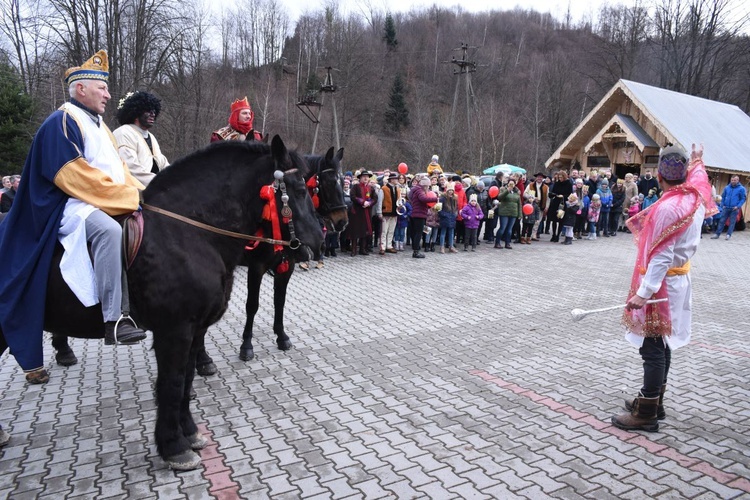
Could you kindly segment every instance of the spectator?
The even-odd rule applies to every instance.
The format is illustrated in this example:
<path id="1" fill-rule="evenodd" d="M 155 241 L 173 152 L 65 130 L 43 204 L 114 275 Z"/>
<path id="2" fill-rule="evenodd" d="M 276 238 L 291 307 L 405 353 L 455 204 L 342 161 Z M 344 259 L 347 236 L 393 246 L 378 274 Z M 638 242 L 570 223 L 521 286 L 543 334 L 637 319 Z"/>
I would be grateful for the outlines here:
<path id="1" fill-rule="evenodd" d="M 495 244 L 494 248 L 498 249 L 503 248 L 500 241 L 505 241 L 505 249 L 513 249 L 510 244 L 513 227 L 516 220 L 521 217 L 522 212 L 521 203 L 521 195 L 513 180 L 509 179 L 507 185 L 500 189 L 498 196 L 499 203 L 495 209 L 495 217 L 499 217 L 500 221 L 498 231 L 495 237 Z"/>
<path id="2" fill-rule="evenodd" d="M 622 231 L 629 232 L 624 222 L 629 216 L 629 209 L 633 199 L 637 199 L 638 193 L 638 187 L 634 181 L 634 177 L 632 173 L 627 173 L 624 178 L 624 183 L 625 199 L 623 205 L 623 219 L 620 224 Z"/>
<path id="3" fill-rule="evenodd" d="M 600 236 L 600 232 L 604 237 L 609 237 L 609 217 L 612 209 L 613 197 L 612 192 L 610 189 L 608 180 L 605 178 L 601 180 L 600 188 L 598 189 L 596 194 L 599 195 L 601 204 L 600 213 L 597 229 L 598 229 L 596 236 Z"/>
<path id="4" fill-rule="evenodd" d="M 531 240 L 538 241 L 544 226 L 544 219 L 547 213 L 546 209 L 548 201 L 548 185 L 544 182 L 545 176 L 542 172 L 534 173 L 535 181 L 526 188 L 526 192 L 530 192 L 533 193 L 537 204 L 540 210 L 541 216 L 538 220 L 538 224 L 536 234 Z"/>
<path id="5" fill-rule="evenodd" d="M 615 184 L 610 187 L 613 199 L 612 202 L 612 207 L 610 212 L 609 231 L 610 236 L 616 236 L 617 231 L 620 226 L 624 201 L 625 201 L 625 195 L 624 180 L 618 179 Z"/>
<path id="6" fill-rule="evenodd" d="M 454 245 L 454 239 L 458 209 L 458 198 L 455 192 L 456 185 L 452 182 L 447 185 L 445 194 L 440 199 L 440 208 L 438 213 L 440 229 L 440 254 L 444 253 L 447 245 L 449 252 L 454 253 L 457 251 Z"/>
<path id="7" fill-rule="evenodd" d="M 657 201 L 658 201 L 657 191 L 653 188 L 648 191 L 648 195 L 644 198 L 641 208 L 641 210 L 644 210 Z"/>
<path id="8" fill-rule="evenodd" d="M 588 233 L 587 240 L 596 240 L 597 236 L 597 225 L 600 215 L 602 206 L 600 194 L 597 193 L 592 196 L 591 202 L 589 205 L 587 218 L 588 222 Z"/>
<path id="9" fill-rule="evenodd" d="M 425 257 L 421 250 L 422 236 L 429 208 L 428 203 L 433 204 L 437 202 L 437 195 L 429 189 L 430 185 L 429 177 L 425 176 L 421 176 L 418 181 L 415 176 L 416 183 L 409 193 L 409 199 L 412 207 L 411 226 L 410 231 L 412 240 L 413 258 L 423 258 Z"/>
<path id="10" fill-rule="evenodd" d="M 377 202 L 377 194 L 374 187 L 370 185 L 371 172 L 363 170 L 356 176 L 359 182 L 351 186 L 351 192 L 352 208 L 348 224 L 349 236 L 351 243 L 351 256 L 362 255 L 369 255 L 367 241 L 372 238 L 372 206 Z"/>
<path id="11" fill-rule="evenodd" d="M 394 244 L 397 251 L 402 251 L 405 249 L 406 239 L 406 232 L 409 225 L 412 209 L 411 205 L 407 198 L 402 194 L 402 207 L 397 209 L 398 213 L 398 217 L 397 224 L 394 236 Z"/>
<path id="12" fill-rule="evenodd" d="M 715 234 L 710 238 L 718 240 L 728 220 L 728 227 L 726 240 L 730 240 L 732 236 L 734 228 L 738 218 L 739 210 L 745 202 L 747 197 L 745 188 L 740 184 L 738 175 L 733 175 L 730 180 L 730 184 L 726 186 L 721 195 L 722 200 L 722 207 L 721 216 Z"/>
<path id="13" fill-rule="evenodd" d="M 432 175 L 433 173 L 442 174 L 443 170 L 439 163 L 439 159 L 438 155 L 433 155 L 429 164 L 426 169 L 428 175 Z"/>
<path id="14" fill-rule="evenodd" d="M 398 184 L 398 174 L 393 172 L 388 175 L 387 183 L 382 190 L 383 198 L 382 202 L 383 230 L 383 237 L 381 238 L 380 249 L 381 255 L 388 253 L 398 253 L 391 242 L 395 240 L 395 235 L 398 218 L 398 203 L 402 200 L 401 189 Z"/>
<path id="15" fill-rule="evenodd" d="M 638 188 L 638 192 L 646 197 L 651 190 L 654 189 L 657 195 L 661 192 L 657 179 L 653 177 L 652 169 L 647 169 L 644 174 L 642 178 L 640 178 L 637 184 Z"/>
<path id="16" fill-rule="evenodd" d="M 478 230 L 483 218 L 483 214 L 481 208 L 478 203 L 478 197 L 476 193 L 469 195 L 469 202 L 462 210 L 462 217 L 464 221 L 466 233 L 464 245 L 464 251 L 467 251 L 470 244 L 472 248 L 472 252 L 476 250 L 478 235 Z"/>
<path id="17" fill-rule="evenodd" d="M 524 196 L 526 203 L 532 205 L 532 211 L 528 214 L 523 212 L 523 227 L 522 231 L 521 244 L 531 244 L 534 227 L 541 220 L 541 210 L 540 208 L 534 192 L 527 190 Z"/>
<path id="18" fill-rule="evenodd" d="M 548 212 L 551 216 L 552 222 L 553 236 L 550 241 L 555 242 L 559 241 L 562 225 L 559 223 L 560 219 L 555 216 L 561 208 L 564 213 L 564 205 L 568 197 L 573 191 L 573 186 L 569 181 L 566 171 L 560 171 L 556 173 L 557 180 L 553 185 L 551 189 L 551 200 Z"/>
<path id="19" fill-rule="evenodd" d="M 21 175 L 14 175 L 10 177 L 10 186 L 9 190 L 5 192 L 0 195 L 0 213 L 5 213 L 9 212 L 13 204 L 20 183 Z"/>
<path id="20" fill-rule="evenodd" d="M 566 245 L 571 245 L 574 237 L 574 228 L 577 214 L 581 209 L 579 205 L 579 201 L 577 196 L 575 193 L 571 193 L 568 197 L 564 206 L 564 214 L 561 223 L 565 239 L 562 243 Z"/>

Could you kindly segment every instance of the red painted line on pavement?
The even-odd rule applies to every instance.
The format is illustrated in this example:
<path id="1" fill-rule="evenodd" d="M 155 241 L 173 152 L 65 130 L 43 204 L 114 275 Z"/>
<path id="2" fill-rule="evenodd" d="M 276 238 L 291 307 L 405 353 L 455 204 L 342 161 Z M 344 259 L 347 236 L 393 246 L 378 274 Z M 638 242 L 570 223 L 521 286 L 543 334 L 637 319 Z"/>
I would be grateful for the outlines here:
<path id="1" fill-rule="evenodd" d="M 713 479 L 717 482 L 742 491 L 750 493 L 750 480 L 736 475 L 721 471 L 705 461 L 687 456 L 668 446 L 650 440 L 644 435 L 616 428 L 610 423 L 598 419 L 593 415 L 577 410 L 566 404 L 559 403 L 553 399 L 499 378 L 482 370 L 470 370 L 469 373 L 495 385 L 527 398 L 558 413 L 567 415 L 573 419 L 589 425 L 597 430 L 615 437 L 622 441 L 638 446 L 655 455 L 669 459 L 688 469 L 698 472 Z"/>
<path id="2" fill-rule="evenodd" d="M 239 498 L 240 485 L 231 478 L 232 469 L 225 464 L 225 455 L 219 451 L 218 446 L 212 438 L 213 434 L 208 429 L 205 423 L 198 424 L 198 429 L 208 441 L 207 446 L 199 452 L 201 456 L 204 467 L 203 475 L 208 481 L 210 485 L 208 493 L 218 500 L 226 500 Z"/>
<path id="3" fill-rule="evenodd" d="M 742 357 L 746 357 L 750 358 L 750 353 L 742 351 L 734 350 L 718 346 L 702 343 L 692 343 L 693 346 L 700 347 L 705 349 L 717 351 Z"/>

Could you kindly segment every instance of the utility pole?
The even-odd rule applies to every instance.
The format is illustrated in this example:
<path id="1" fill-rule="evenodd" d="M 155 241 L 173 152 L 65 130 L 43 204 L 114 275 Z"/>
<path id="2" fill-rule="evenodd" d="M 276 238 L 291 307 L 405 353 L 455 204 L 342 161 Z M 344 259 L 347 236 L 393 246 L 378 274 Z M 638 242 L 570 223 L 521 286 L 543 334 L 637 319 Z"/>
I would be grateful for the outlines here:
<path id="1" fill-rule="evenodd" d="M 331 94 L 336 150 L 340 149 L 340 140 L 335 99 L 335 93 L 338 87 L 333 83 L 332 72 L 336 70 L 329 66 L 325 68 L 327 71 L 325 79 L 318 92 L 309 92 L 298 101 L 297 106 L 305 115 L 309 119 L 315 124 L 315 131 L 311 151 L 311 155 L 315 153 L 323 106 L 326 94 Z M 317 99 L 317 93 L 321 94 L 319 102 Z M 317 113 L 314 112 L 312 108 L 317 108 Z"/>
<path id="2" fill-rule="evenodd" d="M 468 60 L 468 53 L 469 49 L 475 49 L 479 48 L 462 42 L 460 47 L 453 49 L 454 52 L 461 51 L 461 58 L 458 59 L 454 56 L 451 61 L 443 61 L 443 63 L 449 63 L 455 66 L 453 74 L 458 76 L 454 93 L 454 98 L 451 110 L 449 126 L 449 137 L 454 137 L 453 133 L 455 122 L 455 115 L 458 104 L 459 89 L 462 80 L 461 75 L 464 75 L 466 118 L 466 134 L 470 138 L 471 131 L 471 109 L 475 104 L 475 98 L 471 80 L 471 74 L 477 71 L 478 64 L 474 61 Z M 446 158 L 446 164 L 452 158 Z"/>

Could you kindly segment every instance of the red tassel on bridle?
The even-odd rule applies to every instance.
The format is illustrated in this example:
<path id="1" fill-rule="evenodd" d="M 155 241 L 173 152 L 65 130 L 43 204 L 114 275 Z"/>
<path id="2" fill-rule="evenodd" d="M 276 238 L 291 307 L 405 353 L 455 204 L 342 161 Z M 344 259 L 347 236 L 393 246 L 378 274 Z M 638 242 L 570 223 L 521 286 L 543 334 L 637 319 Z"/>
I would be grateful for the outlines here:
<path id="1" fill-rule="evenodd" d="M 306 184 L 310 194 L 313 204 L 314 208 L 317 210 L 319 207 L 319 196 L 318 198 L 319 186 L 318 175 L 315 175 L 308 180 Z"/>

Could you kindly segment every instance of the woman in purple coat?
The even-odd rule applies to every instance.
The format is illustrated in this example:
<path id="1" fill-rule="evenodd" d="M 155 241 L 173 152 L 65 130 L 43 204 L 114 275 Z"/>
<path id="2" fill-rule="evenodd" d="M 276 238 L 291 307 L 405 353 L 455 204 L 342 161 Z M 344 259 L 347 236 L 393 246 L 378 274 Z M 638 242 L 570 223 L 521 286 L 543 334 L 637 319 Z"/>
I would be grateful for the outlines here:
<path id="1" fill-rule="evenodd" d="M 428 176 L 423 176 L 416 185 L 413 186 L 408 195 L 412 207 L 411 224 L 410 231 L 412 240 L 413 258 L 425 258 L 424 254 L 420 251 L 421 247 L 422 235 L 430 206 L 435 204 L 438 200 L 436 193 L 430 191 L 430 180 Z"/>
<path id="2" fill-rule="evenodd" d="M 476 250 L 477 243 L 478 229 L 481 223 L 483 217 L 483 213 L 477 201 L 477 194 L 471 194 L 469 198 L 469 203 L 462 208 L 461 213 L 465 225 L 466 235 L 464 242 L 464 251 L 467 251 L 470 243 L 472 247 L 472 251 Z"/>

